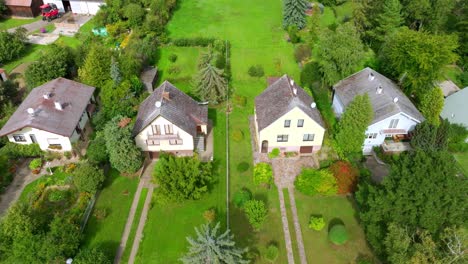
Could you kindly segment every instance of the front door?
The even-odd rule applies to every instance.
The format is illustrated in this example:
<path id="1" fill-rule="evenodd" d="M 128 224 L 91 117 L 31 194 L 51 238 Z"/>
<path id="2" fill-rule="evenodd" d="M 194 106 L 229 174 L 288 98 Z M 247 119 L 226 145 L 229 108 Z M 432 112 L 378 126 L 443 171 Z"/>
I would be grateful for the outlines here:
<path id="1" fill-rule="evenodd" d="M 269 141 L 265 140 L 263 141 L 262 142 L 261 152 L 263 153 L 267 153 L 268 151 L 268 142 Z"/>
<path id="2" fill-rule="evenodd" d="M 301 154 L 304 153 L 312 153 L 313 149 L 313 146 L 301 146 L 300 148 L 300 152 Z"/>
<path id="3" fill-rule="evenodd" d="M 34 134 L 30 134 L 30 138 L 32 142 L 33 143 L 37 143 L 37 140 Z"/>

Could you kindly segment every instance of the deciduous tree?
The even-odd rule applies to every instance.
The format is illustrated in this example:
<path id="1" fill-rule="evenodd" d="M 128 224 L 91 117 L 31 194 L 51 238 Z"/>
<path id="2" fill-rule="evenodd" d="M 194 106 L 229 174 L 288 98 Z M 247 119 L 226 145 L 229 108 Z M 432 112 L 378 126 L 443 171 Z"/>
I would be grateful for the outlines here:
<path id="1" fill-rule="evenodd" d="M 26 31 L 24 28 L 20 27 L 14 33 L 10 33 L 6 31 L 0 31 L 0 63 L 4 64 L 18 57 L 25 51 Z"/>
<path id="2" fill-rule="evenodd" d="M 78 166 L 73 172 L 73 183 L 75 184 L 79 191 L 83 192 L 87 192 L 91 194 L 96 193 L 101 186 L 105 179 L 104 174 L 102 170 L 86 162 L 81 162 Z"/>
<path id="3" fill-rule="evenodd" d="M 436 126 L 440 125 L 440 114 L 444 106 L 444 96 L 442 90 L 438 87 L 434 87 L 422 95 L 422 97 L 419 108 L 426 119 L 426 121 Z"/>
<path id="4" fill-rule="evenodd" d="M 189 252 L 180 260 L 185 264 L 214 263 L 237 264 L 245 264 L 250 262 L 244 259 L 243 254 L 247 252 L 247 249 L 240 249 L 235 246 L 234 236 L 230 234 L 230 229 L 221 234 L 218 234 L 220 226 L 219 221 L 213 229 L 209 224 L 202 225 L 200 229 L 196 228 L 195 229 L 197 236 L 194 240 L 191 236 L 186 238 L 190 245 Z"/>

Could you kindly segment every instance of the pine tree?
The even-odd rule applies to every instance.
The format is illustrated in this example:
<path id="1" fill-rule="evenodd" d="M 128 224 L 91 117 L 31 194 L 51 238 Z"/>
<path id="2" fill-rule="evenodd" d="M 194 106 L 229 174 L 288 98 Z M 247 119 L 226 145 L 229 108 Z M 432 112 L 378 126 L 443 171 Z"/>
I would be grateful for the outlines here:
<path id="1" fill-rule="evenodd" d="M 211 46 L 207 52 L 202 54 L 200 58 L 198 66 L 199 68 L 199 72 L 195 78 L 195 92 L 202 100 L 206 100 L 212 103 L 216 104 L 219 102 L 224 100 L 227 94 L 227 83 L 225 78 L 223 75 L 224 71 L 220 69 L 213 65 L 213 58 L 215 57 Z"/>
<path id="2" fill-rule="evenodd" d="M 291 26 L 297 26 L 298 29 L 301 29 L 305 27 L 306 23 L 306 19 L 307 1 L 305 0 L 284 0 L 283 4 L 283 27 L 286 29 L 290 27 Z"/>
<path id="3" fill-rule="evenodd" d="M 181 260 L 184 264 L 200 264 L 198 263 L 213 264 L 223 263 L 228 264 L 241 264 L 248 263 L 248 261 L 244 259 L 242 255 L 248 250 L 246 249 L 240 249 L 236 247 L 229 229 L 222 234 L 218 235 L 218 231 L 220 227 L 219 221 L 213 229 L 209 224 L 201 225 L 201 230 L 195 228 L 197 238 L 195 239 L 187 236 L 187 240 L 190 244 L 189 251 Z"/>
<path id="4" fill-rule="evenodd" d="M 392 33 L 402 24 L 403 20 L 401 14 L 401 5 L 399 0 L 388 0 L 383 3 L 383 9 L 382 13 L 377 16 L 376 21 L 377 25 L 372 31 L 368 32 L 371 37 L 379 44 L 383 43 L 384 40 L 387 35 Z"/>
<path id="5" fill-rule="evenodd" d="M 335 137 L 336 144 L 340 154 L 345 155 L 353 153 L 359 153 L 362 151 L 362 147 L 365 137 L 365 132 L 373 117 L 373 112 L 369 97 L 367 94 L 356 96 L 353 101 L 349 104 L 340 120 L 338 124 L 338 131 Z"/>

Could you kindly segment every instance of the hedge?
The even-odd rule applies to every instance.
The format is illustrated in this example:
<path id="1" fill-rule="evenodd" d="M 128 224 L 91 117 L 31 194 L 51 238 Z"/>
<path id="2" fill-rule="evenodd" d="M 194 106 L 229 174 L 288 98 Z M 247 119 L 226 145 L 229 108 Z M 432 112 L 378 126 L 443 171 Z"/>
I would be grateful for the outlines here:
<path id="1" fill-rule="evenodd" d="M 26 145 L 13 143 L 11 142 L 7 142 L 7 143 L 4 147 L 0 149 L 0 155 L 2 154 L 7 156 L 8 158 L 13 159 L 29 157 L 38 157 L 43 155 L 45 153 L 40 148 L 38 144 L 32 144 Z"/>
<path id="2" fill-rule="evenodd" d="M 174 46 L 184 47 L 199 46 L 204 47 L 214 44 L 214 43 L 216 39 L 214 38 L 194 37 L 196 38 L 182 38 L 174 39 L 171 41 Z"/>

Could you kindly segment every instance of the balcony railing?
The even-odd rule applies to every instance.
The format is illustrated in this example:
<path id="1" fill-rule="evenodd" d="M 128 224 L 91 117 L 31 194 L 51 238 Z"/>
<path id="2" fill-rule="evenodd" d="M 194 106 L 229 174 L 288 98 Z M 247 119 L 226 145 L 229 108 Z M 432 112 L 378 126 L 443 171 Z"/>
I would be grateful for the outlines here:
<path id="1" fill-rule="evenodd" d="M 153 134 L 155 135 L 148 135 L 148 140 L 167 140 L 176 139 L 180 139 L 179 135 L 177 134 L 165 134 L 159 135 Z"/>

